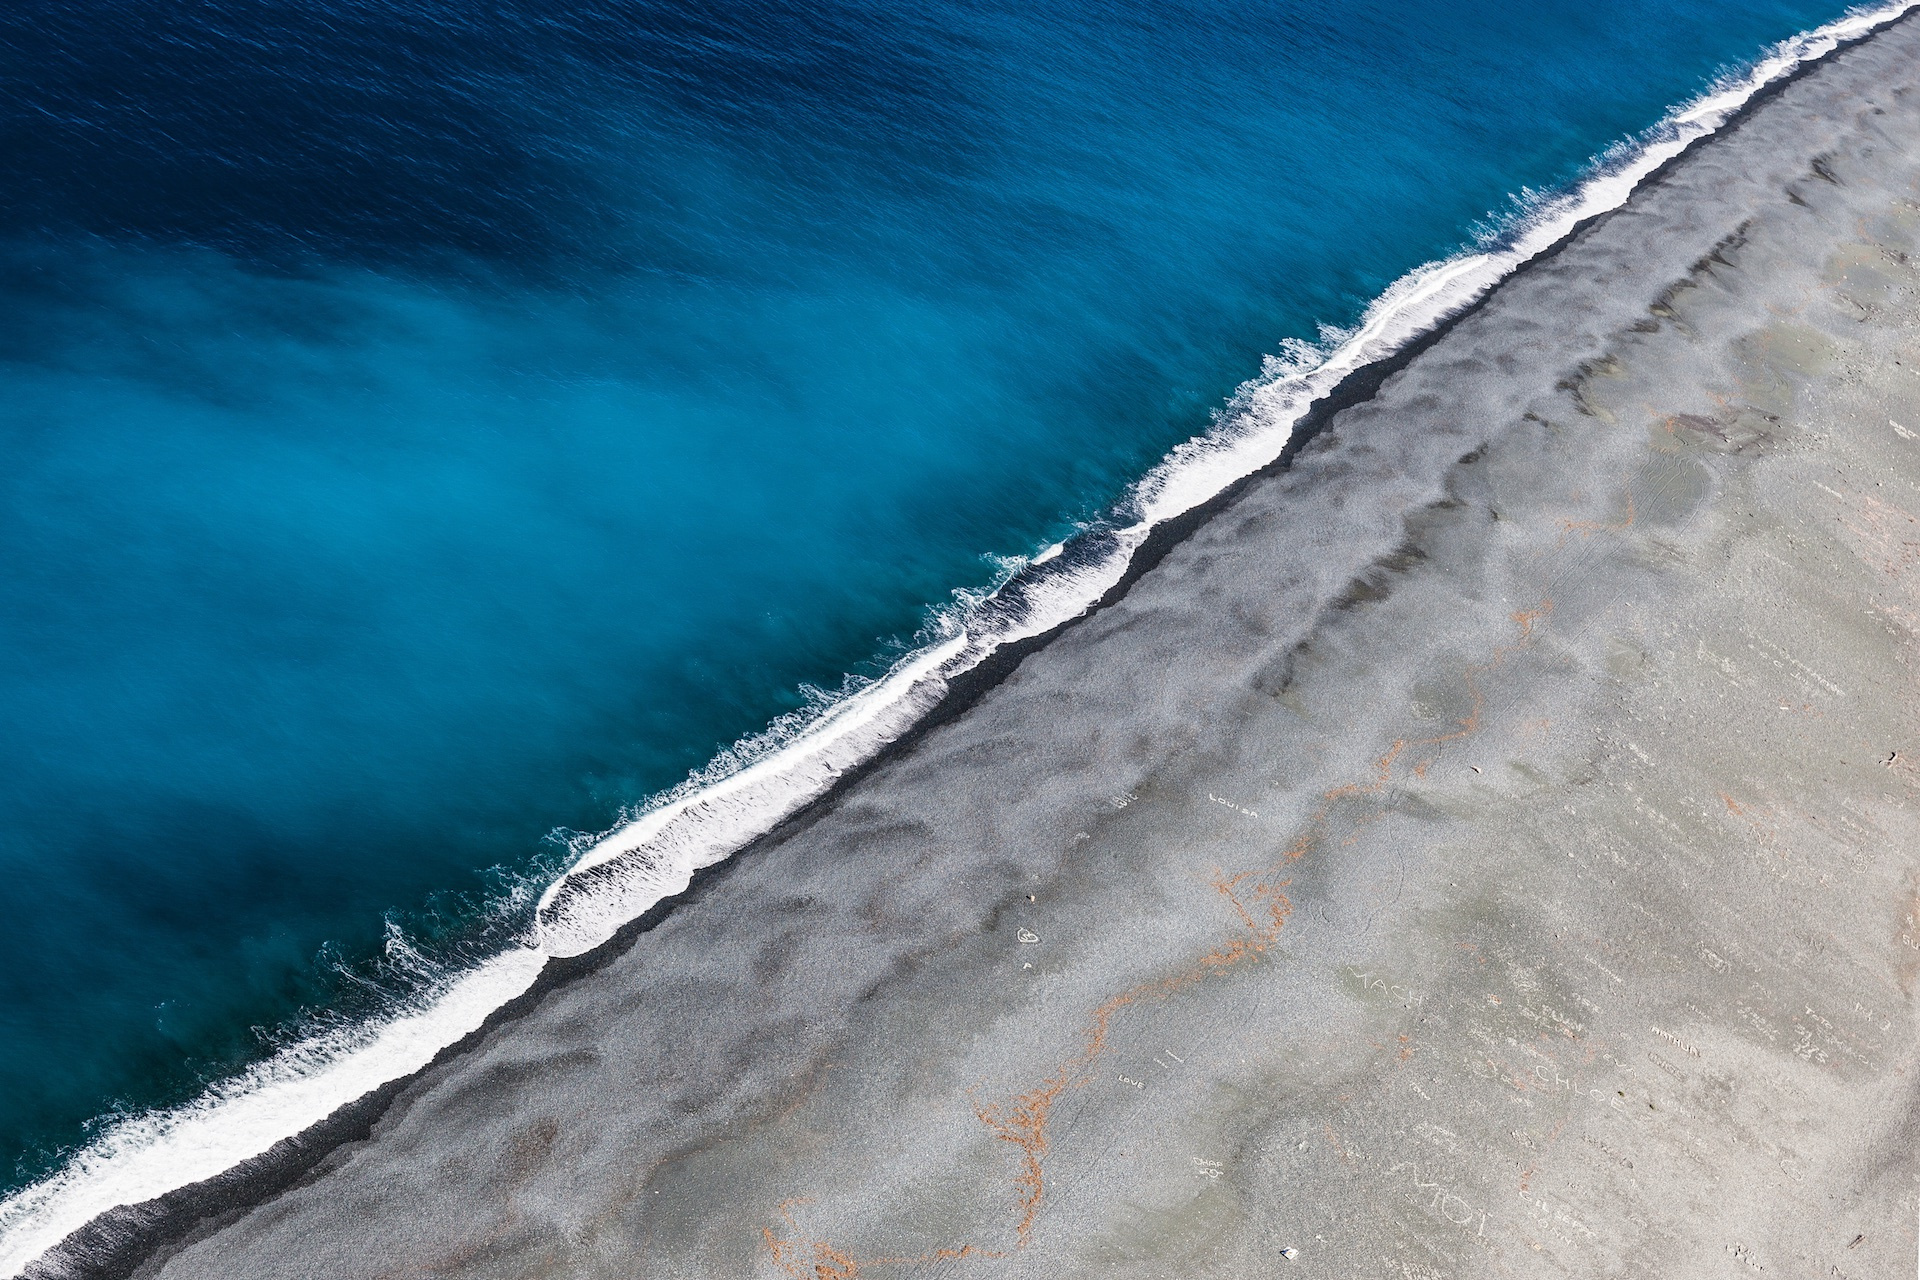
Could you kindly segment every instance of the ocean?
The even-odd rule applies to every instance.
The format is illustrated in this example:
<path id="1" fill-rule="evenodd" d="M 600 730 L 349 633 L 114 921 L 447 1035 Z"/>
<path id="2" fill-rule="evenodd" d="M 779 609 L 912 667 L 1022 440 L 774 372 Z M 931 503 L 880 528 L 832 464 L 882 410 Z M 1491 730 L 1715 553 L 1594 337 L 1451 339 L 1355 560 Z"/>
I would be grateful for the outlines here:
<path id="1" fill-rule="evenodd" d="M 95 1209 L 206 1175 L 449 1044 L 555 955 L 577 954 L 866 758 L 995 646 L 1070 618 L 1116 579 L 1147 528 L 1273 458 L 1310 397 L 1479 292 L 1824 41 L 1774 46 L 1845 16 L 1839 3 L 1071 3 L 249 3 L 19 2 L 0 13 L 0 866 L 0 1194 L 0 1273 Z"/>

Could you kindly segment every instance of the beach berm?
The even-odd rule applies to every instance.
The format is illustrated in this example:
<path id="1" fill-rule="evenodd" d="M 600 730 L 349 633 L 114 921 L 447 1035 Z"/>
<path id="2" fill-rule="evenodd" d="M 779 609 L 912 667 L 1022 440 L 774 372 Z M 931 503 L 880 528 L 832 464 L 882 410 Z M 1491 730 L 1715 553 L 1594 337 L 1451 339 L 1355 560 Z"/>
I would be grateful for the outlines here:
<path id="1" fill-rule="evenodd" d="M 1920 682 L 1920 24 L 1907 19 L 1813 67 L 1500 288 L 1276 469 L 1241 488 L 1125 593 L 1025 657 L 995 688 L 717 870 L 614 952 L 404 1087 L 362 1139 L 340 1144 L 297 1185 L 170 1228 L 135 1273 L 183 1280 L 392 1277 L 1330 1277 L 1912 1275 L 1920 1191 Z M 88 1272 L 79 1247 L 40 1263 L 40 1275 Z"/>

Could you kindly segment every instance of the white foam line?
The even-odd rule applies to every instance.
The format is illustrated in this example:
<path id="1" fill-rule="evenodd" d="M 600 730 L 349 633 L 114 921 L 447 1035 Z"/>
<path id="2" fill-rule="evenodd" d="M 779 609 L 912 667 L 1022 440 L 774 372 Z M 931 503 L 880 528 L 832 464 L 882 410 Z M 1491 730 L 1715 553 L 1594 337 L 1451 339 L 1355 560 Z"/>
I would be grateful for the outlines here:
<path id="1" fill-rule="evenodd" d="M 429 991 L 405 1011 L 355 1030 L 314 1037 L 219 1085 L 188 1106 L 120 1120 L 53 1175 L 0 1203 L 0 1275 L 14 1276 L 70 1233 L 115 1206 L 137 1204 L 216 1175 L 263 1152 L 386 1082 L 411 1074 L 529 988 L 547 957 L 579 955 L 688 883 L 696 870 L 722 860 L 826 792 L 845 771 L 868 761 L 939 702 L 951 680 L 1006 644 L 1044 632 L 1086 611 L 1121 579 L 1154 526 L 1193 509 L 1276 460 L 1310 406 L 1350 373 L 1391 353 L 1468 305 L 1589 217 L 1619 207 L 1648 174 L 1718 127 L 1767 84 L 1912 10 L 1920 0 L 1863 9 L 1774 47 L 1746 74 L 1728 79 L 1673 112 L 1635 144 L 1610 151 L 1572 191 L 1531 208 L 1498 244 L 1418 267 L 1391 286 L 1351 329 L 1315 347 L 1296 343 L 1239 391 L 1214 431 L 1178 446 L 1132 488 L 1100 555 L 1077 559 L 966 604 L 943 620 L 941 634 L 882 677 L 807 716 L 792 717 L 741 743 L 640 815 L 597 841 L 541 898 L 533 934 L 504 953 Z M 1028 563 L 1058 561 L 1067 549 L 1056 543 Z"/>
<path id="2" fill-rule="evenodd" d="M 1858 12 L 1776 46 L 1746 74 L 1724 81 L 1669 115 L 1637 143 L 1609 153 L 1574 190 L 1532 208 L 1498 245 L 1423 265 L 1400 279 L 1370 305 L 1357 326 L 1320 350 L 1299 345 L 1236 395 L 1231 411 L 1214 431 L 1178 446 L 1137 484 L 1121 507 L 1130 523 L 1109 531 L 1113 547 L 1103 558 L 1023 582 L 1016 623 L 995 625 L 991 596 L 973 611 L 960 634 L 922 650 L 797 734 L 782 730 L 749 767 L 717 780 L 698 776 L 633 822 L 606 835 L 542 897 L 538 914 L 539 946 L 560 957 L 590 950 L 661 898 L 684 889 L 695 870 L 723 859 L 821 795 L 845 769 L 870 759 L 940 699 L 948 681 L 1007 643 L 1042 632 L 1087 610 L 1123 577 L 1129 560 L 1156 525 L 1197 507 L 1277 459 L 1309 407 L 1352 372 L 1390 354 L 1468 305 L 1588 218 L 1620 206 L 1645 177 L 1722 124 L 1768 82 L 1909 11 L 1919 0 L 1901 1 Z M 1064 552 L 1058 543 L 1034 557 L 1033 565 L 1050 562 Z"/>
<path id="3" fill-rule="evenodd" d="M 221 1173 L 308 1128 L 382 1084 L 417 1072 L 442 1050 L 478 1028 L 490 1013 L 528 990 L 547 958 L 528 948 L 514 947 L 428 993 L 419 1007 L 354 1030 L 316 1038 L 285 1051 L 218 1086 L 187 1107 L 123 1120 L 55 1175 L 0 1203 L 0 1274 L 15 1275 L 73 1231 L 115 1206 L 138 1204 Z"/>
<path id="4" fill-rule="evenodd" d="M 833 705 L 787 743 L 726 776 L 677 789 L 668 800 L 598 842 L 540 899 L 538 932 L 540 947 L 551 956 L 572 956 L 594 948 L 655 903 L 685 889 L 695 871 L 720 860 L 830 788 L 846 769 L 864 762 L 940 700 L 955 662 L 975 648 L 969 634 L 964 630 L 907 657 L 882 680 Z"/>

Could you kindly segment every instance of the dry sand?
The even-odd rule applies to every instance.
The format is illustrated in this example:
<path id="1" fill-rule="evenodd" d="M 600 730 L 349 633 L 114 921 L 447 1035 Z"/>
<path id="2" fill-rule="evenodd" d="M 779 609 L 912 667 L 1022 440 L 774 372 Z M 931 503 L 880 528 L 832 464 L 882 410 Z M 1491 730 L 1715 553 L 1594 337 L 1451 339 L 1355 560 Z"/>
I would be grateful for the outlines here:
<path id="1" fill-rule="evenodd" d="M 1909 1277 L 1916 1269 L 1920 1128 L 1914 996 L 1920 943 L 1920 24 L 1910 20 L 1806 74 L 1494 295 L 1273 475 L 1249 485 L 1125 594 L 1037 651 L 984 698 L 730 864 L 606 961 L 408 1086 L 374 1125 L 296 1187 L 206 1221 L 145 1259 L 137 1273 L 183 1280 L 396 1277 L 1225 1277 L 1712 1276 Z"/>

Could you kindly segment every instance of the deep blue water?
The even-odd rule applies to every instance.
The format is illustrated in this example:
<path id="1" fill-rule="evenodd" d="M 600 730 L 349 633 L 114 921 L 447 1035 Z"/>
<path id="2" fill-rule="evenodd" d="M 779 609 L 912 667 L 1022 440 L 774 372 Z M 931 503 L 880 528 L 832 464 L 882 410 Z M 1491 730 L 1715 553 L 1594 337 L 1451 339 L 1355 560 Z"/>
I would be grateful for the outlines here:
<path id="1" fill-rule="evenodd" d="M 767 720 L 909 641 L 930 606 L 993 578 L 991 555 L 1032 553 L 1111 501 L 1288 339 L 1351 320 L 1394 277 L 1465 242 L 1522 187 L 1550 187 L 1765 45 L 1840 14 L 1834 0 L 1151 2 L 687 3 L 17 0 L 0 11 L 0 958 L 0 1186 L 36 1175 L 106 1110 L 180 1100 L 320 1009 L 360 1010 L 388 919 L 441 954 L 468 944 L 507 885 L 558 865 L 552 829 L 596 830 Z"/>

